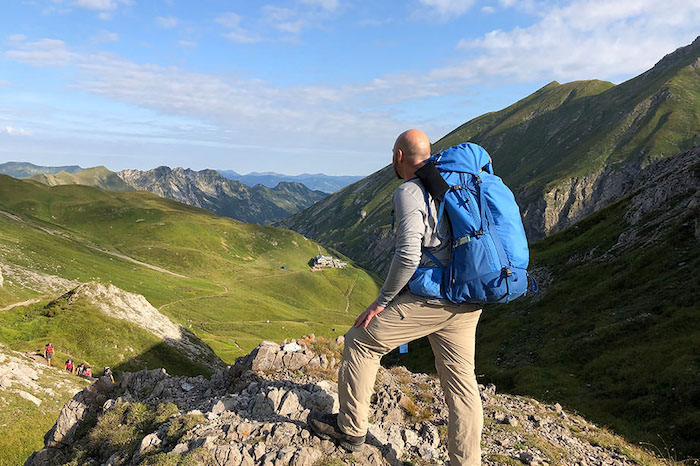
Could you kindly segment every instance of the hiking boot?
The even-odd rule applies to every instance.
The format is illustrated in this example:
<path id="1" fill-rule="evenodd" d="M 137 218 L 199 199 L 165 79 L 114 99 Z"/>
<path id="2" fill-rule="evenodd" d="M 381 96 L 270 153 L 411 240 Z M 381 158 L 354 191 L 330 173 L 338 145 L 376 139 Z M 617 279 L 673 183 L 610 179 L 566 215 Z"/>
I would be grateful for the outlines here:
<path id="1" fill-rule="evenodd" d="M 308 415 L 308 423 L 312 431 L 321 438 L 329 440 L 332 439 L 337 441 L 341 447 L 350 452 L 355 452 L 360 451 L 365 441 L 365 436 L 353 436 L 346 434 L 339 429 L 337 422 L 337 414 L 329 414 L 313 412 Z"/>

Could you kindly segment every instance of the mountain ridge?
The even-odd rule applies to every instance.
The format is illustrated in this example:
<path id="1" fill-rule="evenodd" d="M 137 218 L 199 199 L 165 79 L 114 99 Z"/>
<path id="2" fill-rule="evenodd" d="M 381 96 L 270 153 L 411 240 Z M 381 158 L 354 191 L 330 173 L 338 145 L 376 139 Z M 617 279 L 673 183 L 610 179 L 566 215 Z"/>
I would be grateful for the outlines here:
<path id="1" fill-rule="evenodd" d="M 290 182 L 298 182 L 303 184 L 310 189 L 322 191 L 328 193 L 334 192 L 362 178 L 362 176 L 328 175 L 321 173 L 305 173 L 298 175 L 286 175 L 273 172 L 251 172 L 244 175 L 231 170 L 216 170 L 222 175 L 227 178 L 238 181 L 251 187 L 260 184 L 268 187 L 273 188 L 283 181 Z"/>
<path id="2" fill-rule="evenodd" d="M 667 55 L 648 71 L 619 85 L 594 80 L 560 84 L 553 82 L 504 109 L 477 117 L 458 127 L 433 144 L 432 153 L 465 141 L 475 142 L 485 147 L 492 157 L 495 171 L 512 189 L 520 206 L 528 238 L 533 242 L 570 225 L 625 194 L 626 188 L 642 168 L 657 158 L 669 157 L 700 143 L 700 37 L 691 44 Z M 342 251 L 380 274 L 387 272 L 391 245 L 391 195 L 400 182 L 395 178 L 390 165 L 362 180 L 331 195 L 320 203 L 279 222 L 281 226 L 292 229 Z M 377 240 L 384 246 L 377 248 Z"/>
<path id="3" fill-rule="evenodd" d="M 124 181 L 115 173 L 111 171 L 104 166 L 95 166 L 71 172 L 67 172 L 63 170 L 56 173 L 48 173 L 36 174 L 27 178 L 51 186 L 73 184 L 91 186 L 110 191 L 126 191 L 134 189 Z"/>
<path id="4" fill-rule="evenodd" d="M 17 178 L 23 178 L 38 174 L 54 174 L 63 171 L 73 173 L 82 170 L 83 168 L 77 165 L 67 166 L 58 166 L 52 167 L 35 165 L 31 163 L 25 162 L 10 161 L 5 163 L 0 164 L 0 174 L 3 174 Z"/>
<path id="5" fill-rule="evenodd" d="M 207 169 L 199 171 L 177 167 L 160 166 L 148 171 L 130 169 L 121 171 L 116 175 L 134 189 L 145 190 L 181 202 L 210 210 L 220 215 L 251 223 L 266 224 L 288 216 L 326 196 L 326 194 L 319 191 L 313 191 L 300 183 L 279 182 L 275 189 L 260 185 L 251 188 L 237 181 L 227 179 L 214 169 Z"/>

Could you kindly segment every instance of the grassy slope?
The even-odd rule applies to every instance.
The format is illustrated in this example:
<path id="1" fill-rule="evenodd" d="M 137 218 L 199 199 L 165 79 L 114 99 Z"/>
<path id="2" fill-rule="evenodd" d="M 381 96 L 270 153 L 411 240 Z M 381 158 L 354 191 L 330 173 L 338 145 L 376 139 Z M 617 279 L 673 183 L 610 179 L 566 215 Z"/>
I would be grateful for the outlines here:
<path id="1" fill-rule="evenodd" d="M 601 258 L 625 227 L 622 217 L 627 201 L 622 201 L 599 212 L 570 228 L 534 245 L 531 254 L 533 266 L 548 268 L 556 278 L 539 301 L 525 300 L 486 309 L 479 327 L 477 347 L 477 372 L 504 391 L 530 395 L 539 399 L 557 401 L 596 422 L 608 425 L 629 438 L 653 443 L 664 450 L 665 443 L 676 446 L 680 455 L 699 455 L 700 447 L 696 433 L 700 430 L 700 359 L 696 350 L 700 345 L 700 326 L 697 315 L 698 287 L 689 279 L 700 264 L 700 256 L 689 213 L 657 244 L 641 248 L 632 248 L 608 258 Z M 434 371 L 432 354 L 426 340 L 413 343 L 409 359 L 392 353 L 387 360 L 390 364 L 400 361 L 419 371 Z M 591 252 L 592 256 L 584 261 L 567 262 L 571 259 Z"/>
<path id="2" fill-rule="evenodd" d="M 50 186 L 75 184 L 91 186 L 112 191 L 128 191 L 132 189 L 120 178 L 113 172 L 103 166 L 98 166 L 80 170 L 75 172 L 69 172 L 63 171 L 53 174 L 48 173 L 44 174 L 37 174 L 30 177 L 31 179 Z"/>
<path id="3" fill-rule="evenodd" d="M 54 364 L 62 367 L 66 359 L 71 358 L 77 363 L 88 362 L 91 366 L 95 375 L 102 375 L 105 366 L 110 366 L 118 373 L 125 371 L 134 371 L 146 368 L 164 367 L 171 374 L 186 375 L 211 374 L 209 369 L 191 361 L 180 352 L 165 344 L 157 337 L 134 324 L 96 312 L 93 304 L 84 302 L 47 309 L 44 302 L 0 313 L 0 341 L 17 350 L 41 350 L 48 341 L 52 342 L 57 350 L 55 355 Z"/>
<path id="4" fill-rule="evenodd" d="M 435 152 L 464 141 L 474 141 L 488 149 L 493 156 L 498 173 L 510 185 L 519 190 L 530 187 L 533 192 L 555 185 L 562 179 L 593 172 L 607 163 L 675 154 L 696 145 L 700 123 L 700 70 L 694 66 L 700 56 L 700 40 L 693 45 L 677 51 L 663 59 L 652 69 L 617 86 L 601 81 L 579 81 L 562 85 L 551 83 L 533 94 L 505 109 L 476 118 L 457 128 L 435 144 Z"/>
<path id="5" fill-rule="evenodd" d="M 43 447 L 43 436 L 55 423 L 58 413 L 63 406 L 72 396 L 72 392 L 80 389 L 88 384 L 86 380 L 55 369 L 47 369 L 36 382 L 40 387 L 50 390 L 49 392 L 35 392 L 31 393 L 42 401 L 39 407 L 10 390 L 4 390 L 0 395 L 0 433 L 0 465 L 21 465 L 32 452 Z M 22 386 L 12 386 L 16 388 L 31 392 L 32 390 Z M 0 347 L 0 353 L 6 353 L 5 349 Z"/>
<path id="6" fill-rule="evenodd" d="M 297 337 L 310 331 L 330 336 L 348 327 L 356 314 L 374 299 L 377 289 L 375 278 L 356 268 L 311 272 L 306 262 L 320 250 L 318 245 L 293 232 L 275 228 L 244 224 L 143 192 L 111 193 L 84 186 L 50 187 L 0 176 L 0 208 L 67 235 L 69 239 L 50 234 L 0 215 L 0 248 L 2 260 L 71 279 L 110 282 L 123 289 L 144 295 L 152 304 L 203 339 L 227 362 L 248 351 L 263 338 L 278 339 Z M 89 248 L 85 244 L 92 244 L 188 276 L 183 278 L 157 272 Z M 0 296 L 2 305 L 32 297 L 32 293 L 9 287 Z"/>

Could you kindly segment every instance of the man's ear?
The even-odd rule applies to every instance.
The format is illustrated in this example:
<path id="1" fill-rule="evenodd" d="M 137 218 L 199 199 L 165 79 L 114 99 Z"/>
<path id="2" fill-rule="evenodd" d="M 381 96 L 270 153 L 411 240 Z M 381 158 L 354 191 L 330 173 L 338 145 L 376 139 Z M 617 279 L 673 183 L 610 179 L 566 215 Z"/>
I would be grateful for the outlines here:
<path id="1" fill-rule="evenodd" d="M 396 153 L 397 155 L 397 162 L 401 162 L 402 163 L 404 159 L 404 157 L 403 153 L 401 149 L 397 149 Z"/>

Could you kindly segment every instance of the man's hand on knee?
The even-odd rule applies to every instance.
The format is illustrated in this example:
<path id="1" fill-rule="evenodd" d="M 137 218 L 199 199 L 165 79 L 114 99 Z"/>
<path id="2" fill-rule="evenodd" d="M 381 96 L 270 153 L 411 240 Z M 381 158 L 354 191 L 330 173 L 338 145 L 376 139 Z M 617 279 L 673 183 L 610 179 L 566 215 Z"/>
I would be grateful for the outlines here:
<path id="1" fill-rule="evenodd" d="M 385 306 L 379 306 L 375 300 L 362 314 L 359 315 L 354 324 L 355 327 L 363 326 L 365 328 L 369 325 L 370 321 L 378 314 L 385 310 Z"/>

